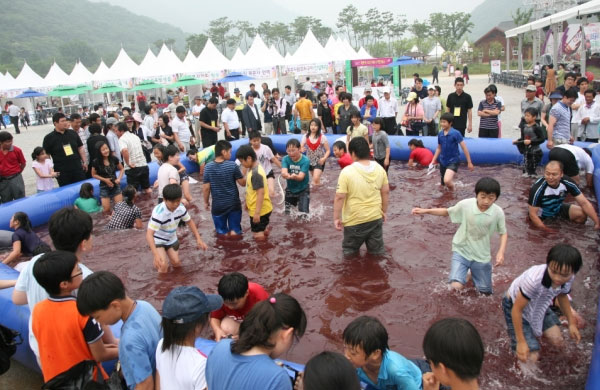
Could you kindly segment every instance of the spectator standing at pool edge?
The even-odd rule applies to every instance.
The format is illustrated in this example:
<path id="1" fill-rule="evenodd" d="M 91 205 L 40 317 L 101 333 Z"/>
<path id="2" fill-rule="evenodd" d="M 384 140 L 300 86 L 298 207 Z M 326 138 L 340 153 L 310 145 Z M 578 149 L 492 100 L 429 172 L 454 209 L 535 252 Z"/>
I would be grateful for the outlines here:
<path id="1" fill-rule="evenodd" d="M 54 131 L 46 135 L 44 138 L 42 146 L 48 155 L 52 157 L 55 171 L 60 174 L 57 178 L 59 186 L 63 186 L 85 180 L 85 171 L 87 173 L 86 156 L 83 144 L 79 136 L 75 131 L 68 129 L 69 124 L 64 113 L 57 113 L 53 115 Z"/>
<path id="2" fill-rule="evenodd" d="M 450 113 L 454 116 L 453 127 L 460 132 L 463 137 L 465 136 L 465 130 L 470 133 L 472 132 L 472 112 L 473 104 L 471 96 L 464 91 L 464 79 L 460 77 L 455 78 L 455 92 L 449 94 L 446 103 L 446 112 Z"/>
<path id="3" fill-rule="evenodd" d="M 13 145 L 13 135 L 6 131 L 0 131 L 0 204 L 24 197 L 25 193 L 24 181 L 21 173 L 26 166 L 26 162 L 23 153 L 21 149 Z"/>
<path id="4" fill-rule="evenodd" d="M 553 106 L 550 111 L 549 124 L 547 131 L 547 148 L 550 149 L 556 144 L 562 144 L 574 142 L 574 138 L 571 134 L 571 107 L 578 95 L 576 91 L 568 89 L 560 101 Z"/>
<path id="5" fill-rule="evenodd" d="M 383 235 L 382 230 L 386 215 L 388 205 L 389 187 L 387 175 L 384 169 L 374 161 L 370 161 L 370 152 L 368 143 L 363 137 L 351 139 L 349 146 L 349 151 L 354 161 L 353 164 L 343 169 L 339 176 L 334 203 L 334 224 L 337 230 L 344 230 L 342 248 L 345 255 L 350 255 L 357 252 L 362 244 L 366 243 L 367 251 L 372 254 L 380 254 L 384 252 Z"/>

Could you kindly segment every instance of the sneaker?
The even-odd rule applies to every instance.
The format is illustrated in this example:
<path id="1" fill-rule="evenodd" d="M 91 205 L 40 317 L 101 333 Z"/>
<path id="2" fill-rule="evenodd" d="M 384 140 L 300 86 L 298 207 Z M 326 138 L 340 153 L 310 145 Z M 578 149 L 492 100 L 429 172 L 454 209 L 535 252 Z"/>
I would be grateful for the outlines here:
<path id="1" fill-rule="evenodd" d="M 526 178 L 524 177 L 529 177 L 529 174 L 525 172 L 525 173 L 522 174 L 522 178 L 523 177 Z"/>

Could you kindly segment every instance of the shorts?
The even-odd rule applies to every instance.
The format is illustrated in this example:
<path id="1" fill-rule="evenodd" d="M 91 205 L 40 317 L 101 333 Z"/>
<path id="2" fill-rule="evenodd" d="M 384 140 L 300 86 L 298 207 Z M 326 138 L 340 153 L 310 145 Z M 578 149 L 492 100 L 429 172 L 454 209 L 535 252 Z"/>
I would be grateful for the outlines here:
<path id="1" fill-rule="evenodd" d="M 288 189 L 286 189 L 285 194 L 285 213 L 289 215 L 291 206 L 297 206 L 299 211 L 303 213 L 309 213 L 310 191 L 308 187 L 306 189 L 298 193 L 293 193 Z"/>
<path id="2" fill-rule="evenodd" d="M 512 299 L 504 294 L 502 302 L 502 307 L 507 325 L 507 330 L 511 340 L 511 347 L 513 351 L 516 351 L 517 342 L 511 313 L 513 305 Z M 538 339 L 535 335 L 531 326 L 527 320 L 523 317 L 522 322 L 523 322 L 522 327 L 524 336 L 530 351 L 540 351 L 540 344 Z M 553 326 L 560 326 L 560 321 L 556 313 L 548 307 L 545 313 L 542 326 L 542 333 Z"/>
<path id="3" fill-rule="evenodd" d="M 444 185 L 444 178 L 446 170 L 449 169 L 455 172 L 455 173 L 458 172 L 458 164 L 456 163 L 452 163 L 445 166 L 441 163 L 439 164 L 440 168 L 441 180 L 441 184 Z"/>
<path id="4" fill-rule="evenodd" d="M 386 166 L 384 165 L 385 159 L 386 158 L 380 159 L 374 158 L 375 161 L 382 167 L 383 167 L 386 172 L 388 172 L 389 166 L 390 165 Z"/>
<path id="5" fill-rule="evenodd" d="M 350 226 L 345 226 L 343 230 L 343 238 L 342 247 L 344 255 L 351 255 L 358 252 L 363 243 L 365 243 L 369 254 L 379 255 L 384 253 L 385 251 L 383 239 L 383 219 L 381 218 L 376 220 L 367 222 L 361 224 Z"/>
<path id="6" fill-rule="evenodd" d="M 557 214 L 553 216 L 542 216 L 541 218 L 542 220 L 561 219 L 570 220 L 569 213 L 569 209 L 570 211 L 571 204 L 563 203 L 560 208 L 558 214 Z"/>
<path id="7" fill-rule="evenodd" d="M 149 166 L 139 167 L 131 168 L 125 171 L 127 178 L 127 183 L 131 185 L 137 189 L 139 185 L 142 189 L 146 189 L 150 188 L 149 177 Z"/>
<path id="8" fill-rule="evenodd" d="M 155 246 L 158 248 L 164 248 L 166 252 L 167 251 L 170 249 L 173 249 L 174 251 L 178 251 L 180 244 L 178 240 L 171 244 L 157 244 L 155 241 Z"/>
<path id="9" fill-rule="evenodd" d="M 301 120 L 301 131 L 306 132 L 310 131 L 309 130 L 309 127 L 311 120 Z"/>
<path id="10" fill-rule="evenodd" d="M 563 171 L 566 176 L 573 177 L 579 175 L 579 167 L 576 160 L 575 156 L 570 151 L 563 148 L 552 148 L 549 153 L 548 157 L 550 161 L 560 161 L 563 165 Z"/>
<path id="11" fill-rule="evenodd" d="M 269 172 L 266 176 L 268 178 L 266 179 L 271 178 L 275 179 L 274 171 L 272 170 L 270 171 Z"/>
<path id="12" fill-rule="evenodd" d="M 111 188 L 107 186 L 100 186 L 100 198 L 111 198 L 111 199 L 117 195 L 121 194 L 122 191 L 120 185 L 115 185 Z"/>
<path id="13" fill-rule="evenodd" d="M 187 180 L 189 181 L 189 175 L 188 175 L 186 170 L 185 170 L 179 173 L 180 180 L 180 183 Z"/>
<path id="14" fill-rule="evenodd" d="M 457 282 L 465 285 L 467 281 L 466 279 L 467 273 L 470 269 L 474 285 L 480 293 L 487 294 L 492 294 L 492 266 L 491 262 L 484 263 L 476 261 L 468 260 L 457 252 L 453 252 L 451 265 L 451 269 L 448 282 Z"/>
<path id="15" fill-rule="evenodd" d="M 324 165 L 318 164 L 314 164 L 316 165 L 310 165 L 308 170 L 312 172 L 315 169 L 320 169 L 318 170 L 324 171 L 325 165 L 323 164 Z"/>
<path id="16" fill-rule="evenodd" d="M 498 138 L 499 130 L 498 128 L 492 129 L 483 128 L 479 128 L 479 138 Z"/>
<path id="17" fill-rule="evenodd" d="M 264 232 L 266 229 L 270 221 L 270 218 L 271 212 L 268 213 L 260 217 L 260 221 L 258 223 L 254 223 L 252 217 L 250 217 L 250 221 L 251 231 L 255 233 Z"/>
<path id="18" fill-rule="evenodd" d="M 231 231 L 233 231 L 237 234 L 242 234 L 241 222 L 242 212 L 241 210 L 236 210 L 220 215 L 216 215 L 212 214 L 212 218 L 214 223 L 217 234 L 221 234 L 223 235 L 227 234 Z"/>

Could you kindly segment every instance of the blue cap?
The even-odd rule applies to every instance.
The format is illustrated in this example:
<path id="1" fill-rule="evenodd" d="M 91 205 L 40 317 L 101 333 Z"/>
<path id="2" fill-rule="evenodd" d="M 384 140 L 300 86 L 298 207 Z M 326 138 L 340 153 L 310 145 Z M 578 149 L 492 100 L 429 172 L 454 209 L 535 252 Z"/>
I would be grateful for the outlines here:
<path id="1" fill-rule="evenodd" d="M 162 317 L 168 319 L 177 324 L 183 324 L 193 322 L 200 318 L 204 314 L 209 313 L 222 307 L 223 303 L 221 296 L 213 294 L 206 295 L 198 287 L 192 286 L 182 286 L 174 288 L 167 296 L 163 304 L 163 308 Z"/>
<path id="2" fill-rule="evenodd" d="M 550 99 L 562 99 L 563 97 L 563 93 L 559 90 L 554 90 L 549 96 Z"/>

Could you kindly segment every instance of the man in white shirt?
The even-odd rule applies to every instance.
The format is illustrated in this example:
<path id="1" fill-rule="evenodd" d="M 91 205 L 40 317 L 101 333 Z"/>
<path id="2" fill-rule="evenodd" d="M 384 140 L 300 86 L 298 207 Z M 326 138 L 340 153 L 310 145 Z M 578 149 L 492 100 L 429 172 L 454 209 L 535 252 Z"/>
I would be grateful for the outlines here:
<path id="1" fill-rule="evenodd" d="M 143 150 L 140 138 L 136 135 L 120 127 L 116 127 L 115 133 L 119 138 L 119 145 L 123 161 L 124 168 L 128 183 L 137 189 L 138 185 L 147 193 L 151 193 L 152 191 L 149 181 L 149 170 Z"/>
<path id="2" fill-rule="evenodd" d="M 589 188 L 593 188 L 593 180 L 594 164 L 591 155 L 590 149 L 578 147 L 579 146 L 568 144 L 557 145 L 549 151 L 548 157 L 550 161 L 558 161 L 562 163 L 564 175 L 569 176 L 579 187 L 580 181 L 580 173 L 584 171 L 586 179 L 586 183 Z"/>
<path id="3" fill-rule="evenodd" d="M 599 132 L 598 128 L 600 123 L 600 105 L 594 100 L 595 94 L 594 90 L 588 89 L 584 95 L 585 101 L 579 108 L 576 119 L 579 126 L 578 137 L 579 141 L 592 142 L 598 143 L 599 138 Z"/>
<path id="4" fill-rule="evenodd" d="M 198 135 L 200 134 L 200 129 L 201 129 L 199 117 L 200 117 L 200 113 L 205 106 L 203 103 L 203 100 L 201 96 L 196 96 L 194 99 L 195 104 L 192 107 L 192 115 L 194 119 L 194 123 L 195 134 Z M 199 136 L 198 138 L 197 142 L 198 140 L 199 142 Z"/>
<path id="5" fill-rule="evenodd" d="M 10 117 L 11 122 L 15 128 L 15 132 L 16 134 L 20 134 L 19 126 L 18 126 L 20 110 L 18 106 L 16 105 L 11 101 L 10 101 L 6 103 L 10 104 L 9 105 L 8 109 L 8 113 Z"/>
<path id="6" fill-rule="evenodd" d="M 440 99 L 436 96 L 435 91 L 435 86 L 431 85 L 428 88 L 428 97 L 422 100 L 421 104 L 423 108 L 424 112 L 424 118 L 425 126 L 423 129 L 423 136 L 436 136 L 437 132 L 438 126 L 436 121 L 441 110 L 441 103 Z"/>
<path id="7" fill-rule="evenodd" d="M 176 108 L 179 106 L 183 106 L 183 103 L 181 102 L 178 94 L 173 95 L 173 102 L 168 105 L 167 110 L 171 120 L 172 120 L 177 117 L 176 116 Z"/>
<path id="8" fill-rule="evenodd" d="M 383 118 L 384 122 L 384 129 L 388 135 L 396 135 L 396 128 L 397 124 L 396 119 L 398 111 L 398 105 L 396 100 L 391 95 L 389 89 L 385 89 L 384 92 L 384 99 L 379 100 L 379 111 L 378 116 Z"/>
<path id="9" fill-rule="evenodd" d="M 232 98 L 227 100 L 227 107 L 223 111 L 221 116 L 221 120 L 224 126 L 226 137 L 228 139 L 232 138 L 239 139 L 240 135 L 239 132 L 240 122 L 237 113 L 235 109 L 236 104 L 236 100 Z"/>
<path id="10" fill-rule="evenodd" d="M 185 117 L 186 113 L 186 110 L 184 106 L 177 106 L 174 119 L 173 118 L 171 122 L 171 126 L 176 144 L 177 144 L 181 152 L 187 152 L 190 148 L 191 133 L 188 126 L 187 121 Z"/>
<path id="11" fill-rule="evenodd" d="M 309 77 L 306 77 L 306 81 L 302 84 L 302 89 L 308 92 L 311 91 L 312 91 L 312 84 Z"/>

